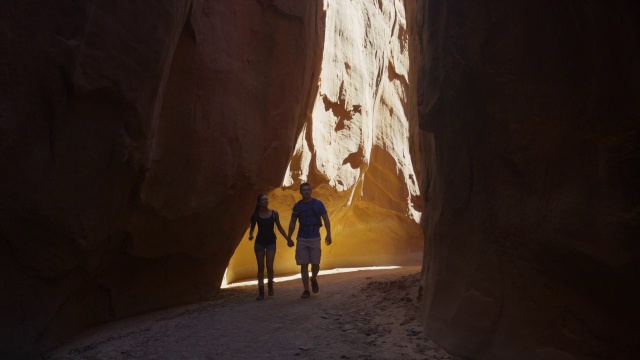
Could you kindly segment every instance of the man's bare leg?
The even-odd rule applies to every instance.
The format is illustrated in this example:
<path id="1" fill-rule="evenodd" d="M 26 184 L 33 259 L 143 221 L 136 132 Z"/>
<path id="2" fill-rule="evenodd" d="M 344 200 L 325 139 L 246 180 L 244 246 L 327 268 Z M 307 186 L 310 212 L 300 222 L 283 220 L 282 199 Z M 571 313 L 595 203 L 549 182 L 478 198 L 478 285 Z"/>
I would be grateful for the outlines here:
<path id="1" fill-rule="evenodd" d="M 309 290 L 309 279 L 308 264 L 305 264 L 301 265 L 301 277 L 304 289 L 307 291 Z"/>
<path id="2" fill-rule="evenodd" d="M 303 293 L 302 298 L 307 298 L 310 296 L 309 289 L 309 281 L 308 264 L 304 264 L 302 265 L 301 266 L 301 277 L 304 289 Z"/>
<path id="3" fill-rule="evenodd" d="M 312 273 L 311 279 L 315 281 L 319 272 L 320 266 L 319 264 L 313 264 L 311 265 Z"/>
<path id="4" fill-rule="evenodd" d="M 311 267 L 312 271 L 311 282 L 313 292 L 316 293 L 319 291 L 319 287 L 317 281 L 317 276 L 319 272 L 319 268 L 320 268 L 319 264 L 312 264 Z"/>

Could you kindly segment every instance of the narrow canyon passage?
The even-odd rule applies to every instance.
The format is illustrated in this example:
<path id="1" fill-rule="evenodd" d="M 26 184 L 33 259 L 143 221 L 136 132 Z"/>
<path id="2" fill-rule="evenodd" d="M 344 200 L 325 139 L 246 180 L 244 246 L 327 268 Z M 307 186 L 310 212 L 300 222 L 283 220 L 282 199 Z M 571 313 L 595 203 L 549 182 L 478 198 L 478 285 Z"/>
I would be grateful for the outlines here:
<path id="1" fill-rule="evenodd" d="M 417 320 L 419 267 L 389 268 L 319 275 L 321 291 L 304 300 L 300 298 L 301 287 L 299 279 L 276 282 L 276 293 L 262 301 L 255 301 L 255 286 L 232 287 L 224 289 L 211 301 L 157 312 L 113 323 L 82 333 L 65 345 L 45 356 L 42 360 L 85 359 L 366 359 L 451 359 L 448 354 L 424 337 L 422 329 Z"/>
<path id="2" fill-rule="evenodd" d="M 45 2 L 37 0 L 0 0 L 0 86 L 0 359 L 35 359 L 95 326 L 116 326 L 115 330 L 51 354 L 48 358 L 203 358 L 272 356 L 318 358 L 421 358 L 443 356 L 425 342 L 428 337 L 456 358 L 479 360 L 625 360 L 638 358 L 640 251 L 640 36 L 640 3 L 636 0 L 515 1 L 335 0 L 165 0 L 153 3 L 126 0 Z M 365 277 L 353 282 L 323 281 L 321 294 L 301 303 L 299 283 L 283 283 L 274 299 L 256 304 L 252 289 L 218 290 L 226 273 L 230 282 L 254 278 L 255 260 L 246 232 L 257 194 L 266 193 L 286 225 L 303 181 L 310 182 L 330 215 L 334 243 L 323 253 L 321 269 L 371 265 L 422 265 L 410 279 Z M 291 250 L 279 245 L 275 271 L 279 276 L 298 272 Z M 136 316 L 168 309 L 147 322 Z M 277 339 L 273 348 L 261 336 Z"/>

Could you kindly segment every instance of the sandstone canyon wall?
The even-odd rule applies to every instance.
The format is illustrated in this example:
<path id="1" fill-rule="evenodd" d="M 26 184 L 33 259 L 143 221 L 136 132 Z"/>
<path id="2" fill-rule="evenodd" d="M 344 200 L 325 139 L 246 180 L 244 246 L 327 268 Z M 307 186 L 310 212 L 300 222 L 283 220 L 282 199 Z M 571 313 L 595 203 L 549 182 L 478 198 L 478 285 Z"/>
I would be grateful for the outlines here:
<path id="1" fill-rule="evenodd" d="M 422 258 L 423 236 L 419 223 L 423 206 L 418 179 L 412 159 L 421 157 L 420 140 L 422 136 L 417 125 L 416 90 L 416 70 L 410 66 L 416 62 L 415 1 L 332 0 L 325 3 L 326 32 L 318 92 L 314 94 L 312 115 L 303 125 L 281 188 L 269 193 L 270 207 L 279 211 L 285 230 L 289 221 L 292 207 L 301 197 L 298 190 L 300 182 L 309 181 L 315 188 L 313 196 L 324 201 L 331 219 L 333 243 L 329 248 L 323 244 L 322 268 L 386 265 L 419 264 Z M 252 243 L 245 235 L 227 269 L 227 282 L 255 278 L 256 269 Z M 278 275 L 299 273 L 294 257 L 295 249 L 288 249 L 278 233 L 280 245 L 275 270 Z"/>
<path id="2" fill-rule="evenodd" d="M 420 26 L 419 112 L 421 128 L 433 134 L 435 141 L 435 158 L 423 164 L 431 172 L 426 188 L 423 320 L 428 336 L 456 356 L 471 359 L 637 359 L 640 328 L 638 284 L 640 223 L 640 4 L 636 1 L 525 1 L 505 2 L 419 1 L 417 18 Z"/>
<path id="3" fill-rule="evenodd" d="M 324 31 L 322 1 L 186 1 L 164 0 L 151 4 L 127 1 L 85 1 L 75 2 L 3 1 L 0 5 L 0 22 L 4 28 L 0 40 L 0 250 L 1 296 L 0 358 L 28 357 L 60 342 L 70 334 L 89 325 L 171 305 L 207 299 L 217 290 L 227 264 L 247 222 L 236 214 L 251 212 L 256 191 L 280 185 L 296 140 L 296 132 L 309 116 L 317 86 Z"/>

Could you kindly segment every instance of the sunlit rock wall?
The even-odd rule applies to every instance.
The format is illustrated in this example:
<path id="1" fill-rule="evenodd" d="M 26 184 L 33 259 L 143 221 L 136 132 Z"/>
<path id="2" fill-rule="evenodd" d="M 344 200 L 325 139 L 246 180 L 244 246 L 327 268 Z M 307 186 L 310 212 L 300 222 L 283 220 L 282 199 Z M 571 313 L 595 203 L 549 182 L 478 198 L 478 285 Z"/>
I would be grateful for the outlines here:
<path id="1" fill-rule="evenodd" d="M 418 11 L 421 57 L 419 76 L 419 106 L 421 127 L 435 136 L 435 159 L 424 164 L 434 175 L 426 186 L 426 242 L 424 266 L 423 320 L 428 336 L 455 356 L 471 359 L 630 359 L 638 357 L 639 314 L 640 158 L 640 7 L 637 1 L 531 1 L 509 2 L 418 1 Z"/>
<path id="2" fill-rule="evenodd" d="M 8 1 L 0 2 L 0 85 L 0 316 L 0 358 L 25 358 L 54 345 L 85 326 L 167 306 L 206 299 L 217 290 L 228 261 L 245 228 L 245 216 L 253 206 L 254 192 L 279 186 L 295 144 L 297 132 L 311 112 L 317 86 L 324 31 L 322 1 L 198 1 L 165 0 L 148 3 L 115 0 L 70 2 Z"/>
<path id="3" fill-rule="evenodd" d="M 323 249 L 322 268 L 339 267 L 416 264 L 422 260 L 423 234 L 419 224 L 423 204 L 411 156 L 420 153 L 415 94 L 416 71 L 410 65 L 415 62 L 415 1 L 330 0 L 326 2 L 326 33 L 319 88 L 315 95 L 312 116 L 303 127 L 281 189 L 270 194 L 270 206 L 280 212 L 283 224 L 287 230 L 293 204 L 300 199 L 299 184 L 308 180 L 315 188 L 313 196 L 325 201 L 331 220 L 334 244 Z M 252 245 L 246 234 L 231 261 L 227 273 L 228 282 L 255 278 L 256 268 Z M 283 237 L 277 233 L 280 239 L 275 270 L 279 275 L 300 272 L 294 260 L 294 250 L 287 248 Z"/>

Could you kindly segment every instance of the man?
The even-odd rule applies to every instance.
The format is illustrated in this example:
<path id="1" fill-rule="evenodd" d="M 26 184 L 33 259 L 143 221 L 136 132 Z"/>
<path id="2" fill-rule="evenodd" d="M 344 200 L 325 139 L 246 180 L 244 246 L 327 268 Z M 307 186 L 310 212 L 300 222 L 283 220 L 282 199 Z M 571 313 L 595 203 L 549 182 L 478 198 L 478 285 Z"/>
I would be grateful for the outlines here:
<path id="1" fill-rule="evenodd" d="M 326 229 L 326 234 L 325 243 L 329 246 L 332 242 L 330 224 L 329 218 L 325 207 L 321 200 L 311 198 L 312 188 L 310 184 L 306 182 L 300 185 L 300 192 L 302 196 L 302 200 L 298 201 L 294 206 L 291 220 L 289 225 L 288 238 L 291 238 L 296 226 L 296 221 L 300 221 L 300 225 L 297 236 L 296 251 L 296 262 L 301 268 L 301 276 L 304 288 L 304 291 L 301 297 L 304 299 L 310 297 L 309 286 L 309 280 L 310 280 L 313 293 L 317 293 L 319 289 L 317 278 L 319 272 L 319 268 L 321 253 L 321 242 L 320 228 L 323 222 Z M 311 264 L 312 274 L 310 279 L 309 279 L 308 264 Z"/>

